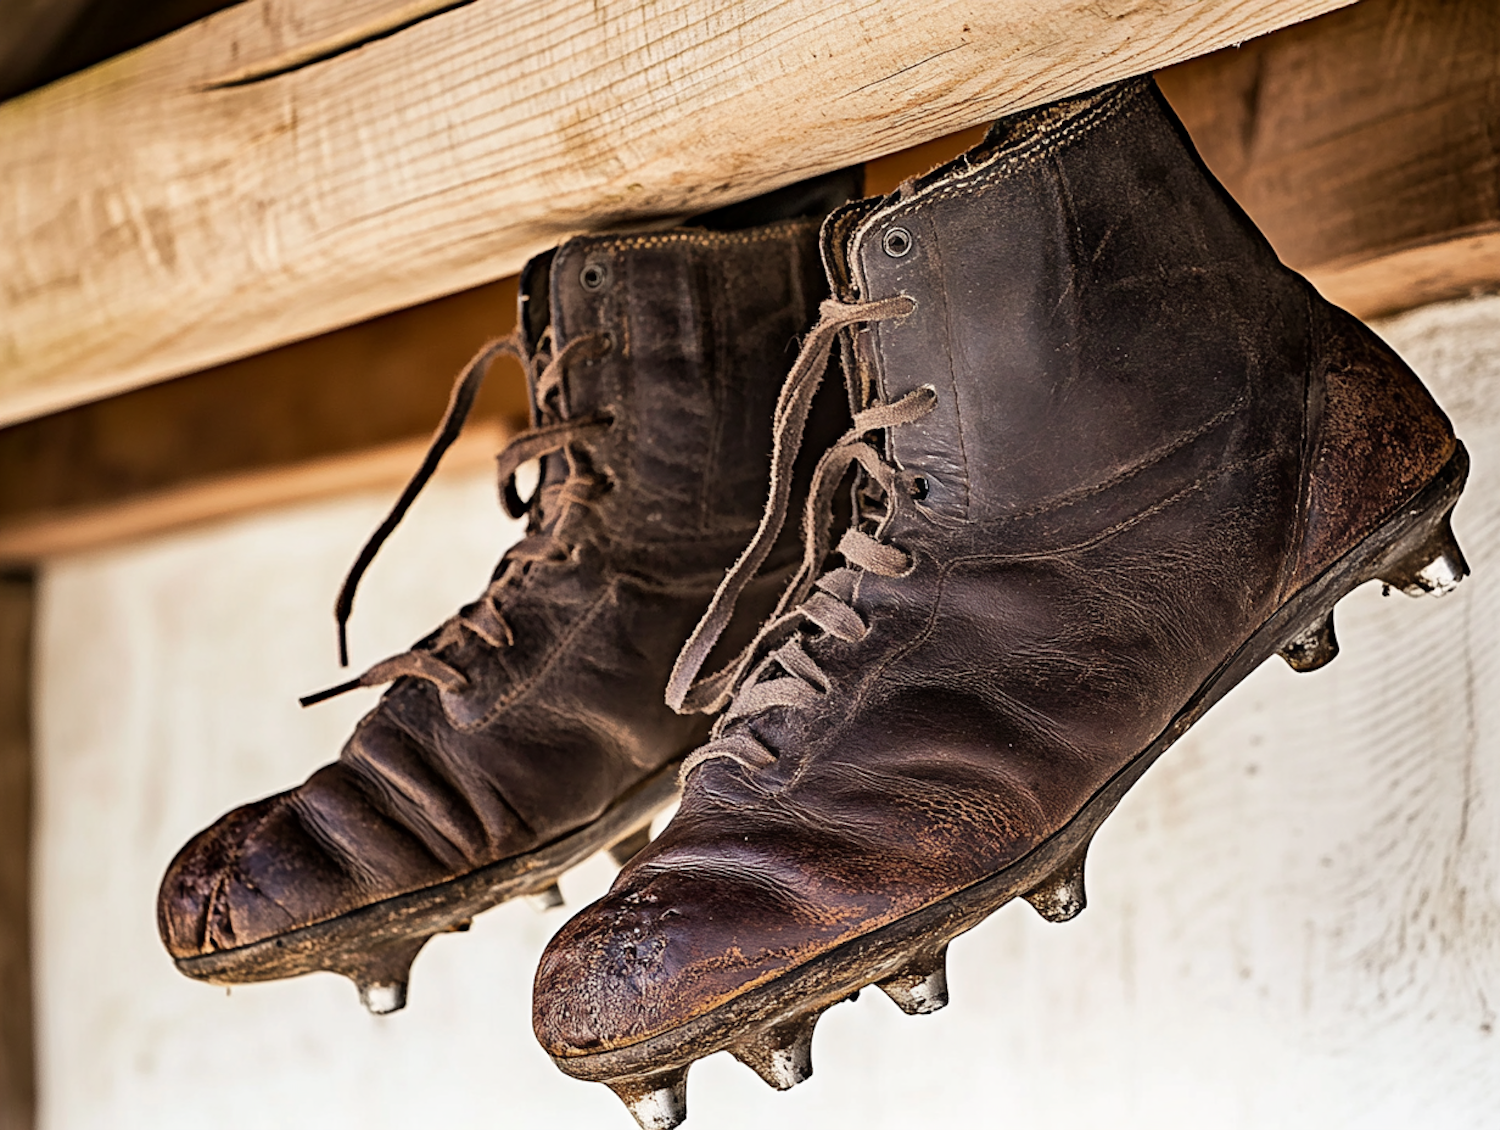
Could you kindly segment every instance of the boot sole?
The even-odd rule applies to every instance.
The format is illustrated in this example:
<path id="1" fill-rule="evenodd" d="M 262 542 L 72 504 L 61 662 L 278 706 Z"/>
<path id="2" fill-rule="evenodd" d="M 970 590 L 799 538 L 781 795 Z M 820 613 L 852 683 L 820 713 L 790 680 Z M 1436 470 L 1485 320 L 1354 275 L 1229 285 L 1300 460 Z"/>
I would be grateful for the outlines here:
<path id="1" fill-rule="evenodd" d="M 467 930 L 475 914 L 520 895 L 531 895 L 542 909 L 563 903 L 555 885 L 557 877 L 602 849 L 609 849 L 620 864 L 648 841 L 651 818 L 677 797 L 678 757 L 623 794 L 596 821 L 528 853 L 494 863 L 449 881 L 379 901 L 340 916 L 232 949 L 174 960 L 184 975 L 209 983 L 227 985 L 281 979 L 319 971 L 337 972 L 355 982 L 365 1007 L 380 1015 L 404 1007 L 410 966 L 423 945 L 437 933 Z"/>
<path id="2" fill-rule="evenodd" d="M 686 1069 L 696 1060 L 726 1049 L 780 1090 L 811 1076 L 810 1046 L 813 1027 L 821 1012 L 876 983 L 906 1012 L 932 1012 L 946 1004 L 945 948 L 1015 897 L 1024 897 L 1051 921 L 1066 921 L 1084 908 L 1083 862 L 1091 837 L 1145 771 L 1212 706 L 1265 660 L 1280 652 L 1296 670 L 1312 670 L 1333 658 L 1332 609 L 1338 600 L 1366 581 L 1379 580 L 1413 595 L 1447 593 L 1468 571 L 1451 531 L 1450 516 L 1464 486 L 1470 463 L 1461 442 L 1443 469 L 1380 526 L 1284 604 L 1205 683 L 1161 735 L 1092 796 L 1069 823 L 1014 864 L 898 920 L 842 944 L 787 973 L 668 1031 L 629 1046 L 575 1056 L 551 1057 L 569 1076 L 609 1084 L 647 1130 L 667 1130 L 685 1118 Z"/>

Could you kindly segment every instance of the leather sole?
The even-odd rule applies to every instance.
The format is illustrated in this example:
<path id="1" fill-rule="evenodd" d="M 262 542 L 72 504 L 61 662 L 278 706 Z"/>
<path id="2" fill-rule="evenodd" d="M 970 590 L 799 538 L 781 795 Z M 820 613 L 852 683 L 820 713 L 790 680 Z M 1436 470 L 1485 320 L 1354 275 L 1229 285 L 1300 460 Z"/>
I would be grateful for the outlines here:
<path id="1" fill-rule="evenodd" d="M 686 1118 L 686 1077 L 692 1062 L 719 1051 L 729 1051 L 777 1089 L 787 1089 L 811 1075 L 811 1038 L 820 1013 L 875 983 L 909 1014 L 935 1011 L 947 1003 L 945 959 L 947 945 L 1014 898 L 1024 897 L 1048 920 L 1066 921 L 1084 908 L 1083 864 L 1091 837 L 1143 773 L 1214 704 L 1265 660 L 1279 652 L 1295 670 L 1314 670 L 1337 654 L 1331 613 L 1339 598 L 1372 579 L 1414 595 L 1443 595 L 1469 571 L 1451 531 L 1450 516 L 1466 481 L 1469 460 L 1461 443 L 1443 469 L 1374 531 L 1285 603 L 1209 678 L 1157 739 L 1096 792 L 1067 825 L 1012 865 L 898 920 L 845 943 L 670 1030 L 631 1045 L 553 1060 L 568 1075 L 609 1085 L 646 1130 L 668 1130 Z"/>
<path id="2" fill-rule="evenodd" d="M 584 827 L 525 854 L 497 862 L 446 882 L 388 898 L 332 919 L 299 928 L 245 946 L 175 960 L 176 967 L 187 976 L 213 984 L 229 985 L 286 978 L 319 971 L 336 972 L 356 982 L 362 1003 L 373 1013 L 384 1014 L 405 1007 L 410 966 L 427 940 L 438 933 L 468 930 L 473 916 L 508 899 L 528 894 L 543 908 L 562 904 L 555 879 L 600 850 L 609 849 L 620 864 L 648 841 L 651 817 L 677 797 L 678 757 L 619 797 L 601 816 Z"/>

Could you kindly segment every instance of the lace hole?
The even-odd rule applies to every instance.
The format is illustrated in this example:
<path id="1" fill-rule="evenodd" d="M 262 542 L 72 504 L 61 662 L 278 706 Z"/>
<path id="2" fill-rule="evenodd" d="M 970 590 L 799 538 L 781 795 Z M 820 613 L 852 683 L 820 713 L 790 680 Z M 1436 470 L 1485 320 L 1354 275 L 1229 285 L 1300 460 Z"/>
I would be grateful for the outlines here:
<path id="1" fill-rule="evenodd" d="M 584 266 L 580 273 L 580 284 L 587 291 L 599 291 L 605 287 L 609 278 L 609 274 L 607 266 L 601 263 L 589 263 Z"/>
<path id="2" fill-rule="evenodd" d="M 911 481 L 910 490 L 910 496 L 917 501 L 925 500 L 928 496 L 929 490 L 929 484 L 927 479 L 923 476 L 917 476 Z"/>
<path id="3" fill-rule="evenodd" d="M 908 229 L 895 227 L 888 230 L 883 237 L 883 246 L 887 255 L 893 258 L 900 258 L 906 256 L 911 250 L 915 243 Z"/>

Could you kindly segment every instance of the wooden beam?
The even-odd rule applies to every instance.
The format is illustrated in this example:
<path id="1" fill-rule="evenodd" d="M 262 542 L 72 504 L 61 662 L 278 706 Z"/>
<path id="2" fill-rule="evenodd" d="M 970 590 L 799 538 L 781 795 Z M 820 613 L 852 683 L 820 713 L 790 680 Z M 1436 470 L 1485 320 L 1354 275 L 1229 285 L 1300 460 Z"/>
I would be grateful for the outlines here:
<path id="1" fill-rule="evenodd" d="M 1500 285 L 1500 4 L 1481 0 L 1364 0 L 1356 6 L 1160 73 L 1157 79 L 1188 127 L 1206 160 L 1291 266 L 1305 273 L 1330 299 L 1367 318 Z"/>
<path id="2" fill-rule="evenodd" d="M 258 356 L 0 430 L 0 562 L 22 563 L 272 505 L 367 488 L 389 488 L 409 477 L 440 417 L 455 373 L 482 342 L 514 326 L 516 281 L 509 279 Z M 502 358 L 477 403 L 468 430 L 445 458 L 445 469 L 472 468 L 490 461 L 509 433 L 524 423 L 528 406 L 519 366 Z"/>
<path id="3" fill-rule="evenodd" d="M 1269 235 L 1283 258 L 1309 274 L 1332 299 L 1367 317 L 1500 283 L 1499 236 L 1489 230 L 1497 215 L 1496 151 L 1482 125 L 1500 118 L 1496 83 L 1486 80 L 1500 58 L 1500 8 L 1443 0 L 1364 0 L 1363 4 L 1157 74 L 1200 148 Z M 515 310 L 514 280 L 505 280 L 251 358 L 0 431 L 0 562 L 21 563 L 280 503 L 364 488 L 389 489 L 409 475 L 442 408 L 451 376 L 478 341 L 510 328 Z M 481 466 L 525 416 L 525 397 L 518 371 L 507 365 L 480 403 L 472 430 L 447 459 L 453 469 Z M 983 134 L 981 125 L 872 161 L 867 165 L 867 191 L 880 194 L 973 146 Z"/>
<path id="4" fill-rule="evenodd" d="M 0 1003 L 0 1130 L 30 1130 L 35 1121 L 35 1068 L 30 947 L 32 769 L 30 724 L 32 615 L 34 584 L 28 575 L 0 575 Z"/>
<path id="5" fill-rule="evenodd" d="M 1349 0 L 1035 0 L 1002 4 L 968 0 L 760 0 L 727 6 L 707 0 L 253 0 L 0 108 L 0 423 L 16 421 L 248 355 L 505 276 L 568 233 L 700 210 L 915 144 L 1017 109 L 1185 59 L 1342 6 Z"/>

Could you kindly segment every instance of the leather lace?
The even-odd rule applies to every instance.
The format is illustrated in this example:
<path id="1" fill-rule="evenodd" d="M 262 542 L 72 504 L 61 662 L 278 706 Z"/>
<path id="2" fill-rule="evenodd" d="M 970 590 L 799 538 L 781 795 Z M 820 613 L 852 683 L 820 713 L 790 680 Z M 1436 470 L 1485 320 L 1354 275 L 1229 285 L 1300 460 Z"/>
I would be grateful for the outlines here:
<path id="1" fill-rule="evenodd" d="M 461 433 L 491 363 L 504 353 L 519 359 L 533 383 L 537 423 L 514 437 L 496 458 L 502 505 L 512 518 L 531 515 L 526 536 L 503 555 L 482 597 L 445 622 L 437 632 L 407 651 L 379 662 L 354 679 L 299 699 L 306 707 L 360 687 L 378 686 L 404 676 L 421 678 L 451 693 L 470 685 L 466 673 L 434 653 L 472 634 L 495 649 L 512 645 L 515 636 L 503 612 L 504 595 L 531 563 L 562 563 L 572 555 L 568 517 L 573 508 L 589 506 L 609 484 L 576 455 L 572 445 L 613 425 L 606 415 L 569 419 L 562 397 L 562 378 L 567 364 L 576 358 L 602 356 L 613 346 L 604 335 L 584 335 L 553 353 L 551 330 L 544 332 L 533 355 L 527 357 L 519 331 L 486 343 L 458 374 L 446 410 L 421 463 L 388 514 L 362 548 L 340 588 L 335 604 L 340 666 L 348 666 L 346 629 L 358 584 L 378 552 L 437 469 L 443 455 Z M 531 499 L 521 500 L 515 484 L 516 473 L 523 464 L 561 451 L 568 462 L 566 479 L 548 484 L 545 473 Z"/>
<path id="2" fill-rule="evenodd" d="M 852 427 L 823 454 L 815 469 L 803 518 L 803 558 L 772 614 L 752 642 L 718 673 L 699 679 L 699 673 L 731 618 L 739 596 L 763 564 L 784 525 L 790 501 L 790 480 L 810 409 L 839 330 L 848 325 L 907 316 L 916 308 L 912 298 L 900 297 L 854 304 L 827 300 L 784 385 L 774 419 L 770 497 L 754 538 L 724 579 L 700 623 L 680 653 L 668 684 L 667 701 L 677 711 L 712 713 L 727 708 L 716 724 L 714 739 L 685 759 L 682 777 L 707 760 L 726 756 L 754 768 L 768 765 L 776 756 L 742 726 L 724 734 L 725 723 L 778 706 L 809 706 L 829 690 L 829 679 L 805 647 L 798 627 L 805 622 L 842 641 L 857 642 L 869 628 L 851 603 L 859 571 L 898 577 L 913 565 L 907 552 L 854 525 L 844 532 L 836 548 L 848 564 L 819 575 L 830 547 L 834 496 L 851 465 L 858 464 L 865 474 L 859 519 L 883 518 L 913 486 L 866 436 L 921 419 L 935 407 L 935 392 L 924 386 L 894 401 L 873 403 L 854 415 Z M 885 499 L 885 514 L 877 516 L 870 505 L 877 495 Z"/>

